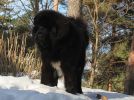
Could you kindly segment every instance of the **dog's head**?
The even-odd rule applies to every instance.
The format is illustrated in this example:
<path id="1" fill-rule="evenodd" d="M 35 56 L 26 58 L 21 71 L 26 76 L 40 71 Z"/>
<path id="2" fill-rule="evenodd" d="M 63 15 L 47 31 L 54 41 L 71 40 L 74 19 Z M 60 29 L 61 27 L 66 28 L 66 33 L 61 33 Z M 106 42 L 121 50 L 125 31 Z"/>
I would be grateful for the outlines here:
<path id="1" fill-rule="evenodd" d="M 69 26 L 68 18 L 59 13 L 58 13 L 54 11 L 48 10 L 43 10 L 45 11 L 41 11 L 35 16 L 34 21 L 34 25 L 32 33 L 36 43 L 39 45 L 46 46 L 49 44 L 54 44 L 68 34 L 69 29 L 68 24 Z"/>

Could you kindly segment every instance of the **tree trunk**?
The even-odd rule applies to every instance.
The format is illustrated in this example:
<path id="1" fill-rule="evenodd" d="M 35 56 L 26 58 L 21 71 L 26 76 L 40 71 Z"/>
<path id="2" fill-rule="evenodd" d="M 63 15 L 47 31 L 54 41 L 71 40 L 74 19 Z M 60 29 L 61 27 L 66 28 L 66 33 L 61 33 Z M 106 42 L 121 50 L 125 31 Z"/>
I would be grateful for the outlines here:
<path id="1" fill-rule="evenodd" d="M 32 9 L 33 11 L 32 16 L 35 16 L 39 10 L 39 0 L 33 0 L 35 1 L 30 0 L 30 5 L 31 3 Z M 23 2 L 22 1 L 22 3 L 23 3 Z"/>
<path id="2" fill-rule="evenodd" d="M 129 95 L 134 95 L 134 37 L 133 35 L 131 47 L 131 53 L 130 51 L 128 62 L 127 71 L 126 75 L 127 73 L 125 83 L 125 88 L 124 92 Z"/>
<path id="3" fill-rule="evenodd" d="M 107 90 L 110 91 L 112 91 L 112 83 L 110 82 L 108 82 Z"/>
<path id="4" fill-rule="evenodd" d="M 98 58 L 97 60 L 98 52 L 99 38 L 99 32 L 96 30 L 95 34 L 94 32 L 95 36 L 95 43 L 92 44 L 92 53 L 93 51 L 92 57 L 92 61 L 91 68 L 92 66 L 89 80 L 89 87 L 91 87 L 92 89 L 94 82 L 95 75 L 95 71 L 97 68 Z"/>
<path id="5" fill-rule="evenodd" d="M 91 73 L 90 71 L 89 77 L 88 84 L 91 89 L 93 86 L 95 75 L 95 69 L 92 65 L 91 69 Z"/>
<path id="6" fill-rule="evenodd" d="M 58 11 L 59 0 L 54 0 L 54 4 L 53 4 L 55 12 L 56 11 Z"/>
<path id="7" fill-rule="evenodd" d="M 98 2 L 96 1 L 94 1 L 94 8 L 92 9 L 93 11 L 94 12 L 90 15 L 92 19 L 90 20 L 94 23 L 93 24 L 94 29 L 92 34 L 93 34 L 95 40 L 92 42 L 92 63 L 91 61 L 92 65 L 91 63 L 92 67 L 91 65 L 92 68 L 90 76 L 91 75 L 89 78 L 89 85 L 92 89 L 94 82 L 95 75 L 95 71 L 97 71 L 98 67 L 97 69 L 98 65 L 97 67 L 98 61 L 98 55 L 100 39 L 99 35 L 100 35 L 98 24 L 98 11 L 99 7 L 98 6 Z"/>
<path id="8" fill-rule="evenodd" d="M 48 0 L 46 0 L 45 5 L 45 9 L 48 9 Z"/>
<path id="9" fill-rule="evenodd" d="M 76 18 L 81 16 L 81 12 L 82 0 L 68 0 L 68 16 L 71 16 Z"/>
<path id="10" fill-rule="evenodd" d="M 35 4 L 34 11 L 34 17 L 36 15 L 39 10 L 39 0 L 35 0 Z"/>

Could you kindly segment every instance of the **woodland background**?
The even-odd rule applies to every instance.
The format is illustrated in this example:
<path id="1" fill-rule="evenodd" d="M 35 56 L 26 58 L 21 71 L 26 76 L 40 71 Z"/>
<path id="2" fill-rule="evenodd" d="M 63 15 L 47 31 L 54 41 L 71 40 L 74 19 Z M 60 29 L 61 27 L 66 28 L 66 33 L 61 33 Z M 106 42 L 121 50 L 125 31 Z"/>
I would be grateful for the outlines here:
<path id="1" fill-rule="evenodd" d="M 134 62 L 134 56 L 130 54 L 132 54 L 134 50 L 132 41 L 133 37 L 134 29 L 134 0 L 0 0 L 0 75 L 9 75 L 18 76 L 27 75 L 33 78 L 40 78 L 40 68 L 41 64 L 40 55 L 35 46 L 33 42 L 31 34 L 31 30 L 33 26 L 33 19 L 36 14 L 39 10 L 48 9 L 52 9 L 60 12 L 67 16 L 80 17 L 84 19 L 84 21 L 88 23 L 89 37 L 89 45 L 87 49 L 86 56 L 87 54 L 86 61 L 89 69 L 84 71 L 83 80 L 83 86 L 93 88 L 99 88 L 111 91 L 114 91 L 134 95 L 134 85 L 130 86 L 126 83 L 134 84 L 134 67 L 130 67 L 131 63 L 127 61 L 130 57 Z"/>

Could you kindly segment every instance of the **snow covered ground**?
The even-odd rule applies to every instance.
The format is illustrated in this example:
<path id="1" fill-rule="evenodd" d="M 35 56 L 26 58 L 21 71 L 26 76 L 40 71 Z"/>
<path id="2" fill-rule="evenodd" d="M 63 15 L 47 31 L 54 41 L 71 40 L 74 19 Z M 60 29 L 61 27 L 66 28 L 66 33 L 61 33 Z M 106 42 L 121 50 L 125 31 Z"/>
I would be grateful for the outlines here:
<path id="1" fill-rule="evenodd" d="M 96 98 L 96 94 L 100 94 L 108 97 L 108 100 L 134 100 L 134 97 L 118 93 L 112 92 L 108 92 L 103 90 L 95 89 L 83 88 L 84 95 L 76 95 L 70 94 L 66 92 L 62 89 L 60 89 L 56 87 L 51 87 L 40 84 L 39 80 L 32 80 L 27 77 L 28 76 L 20 77 L 4 76 L 0 76 L 0 100 L 99 100 L 97 99 Z"/>

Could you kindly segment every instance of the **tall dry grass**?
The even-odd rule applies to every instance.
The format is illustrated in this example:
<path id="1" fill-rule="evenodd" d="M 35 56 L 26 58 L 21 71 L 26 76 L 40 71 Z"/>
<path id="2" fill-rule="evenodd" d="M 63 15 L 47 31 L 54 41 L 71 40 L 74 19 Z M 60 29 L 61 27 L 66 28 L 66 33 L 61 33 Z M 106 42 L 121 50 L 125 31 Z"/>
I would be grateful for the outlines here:
<path id="1" fill-rule="evenodd" d="M 37 49 L 33 49 L 26 52 L 26 43 L 27 35 L 25 34 L 20 36 L 13 33 L 8 36 L 9 37 L 4 38 L 4 37 L 1 33 L 0 40 L 0 74 L 3 75 L 9 75 L 20 76 L 20 74 L 26 74 L 31 75 L 34 70 L 34 72 L 38 72 L 40 73 L 41 60 L 40 59 L 37 55 L 36 50 Z"/>

